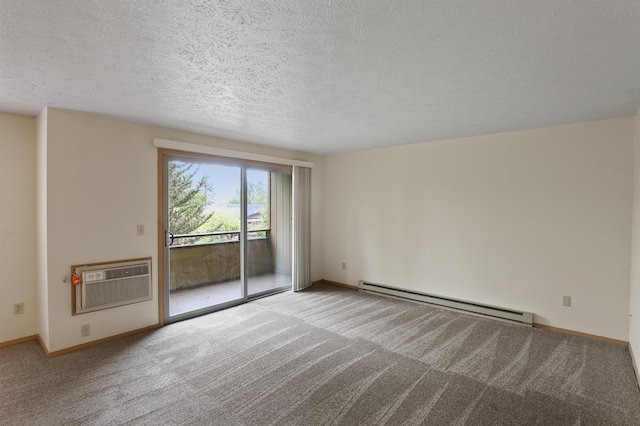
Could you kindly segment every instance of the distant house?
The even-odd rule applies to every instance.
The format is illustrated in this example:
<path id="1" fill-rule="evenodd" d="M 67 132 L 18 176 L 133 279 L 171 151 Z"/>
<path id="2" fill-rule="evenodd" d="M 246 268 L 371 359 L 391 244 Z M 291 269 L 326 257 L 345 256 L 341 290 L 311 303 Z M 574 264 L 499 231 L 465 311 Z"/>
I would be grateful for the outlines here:
<path id="1" fill-rule="evenodd" d="M 247 216 L 247 221 L 250 223 L 260 222 L 263 220 L 263 216 L 262 212 L 258 211 L 259 212 L 256 212 Z"/>

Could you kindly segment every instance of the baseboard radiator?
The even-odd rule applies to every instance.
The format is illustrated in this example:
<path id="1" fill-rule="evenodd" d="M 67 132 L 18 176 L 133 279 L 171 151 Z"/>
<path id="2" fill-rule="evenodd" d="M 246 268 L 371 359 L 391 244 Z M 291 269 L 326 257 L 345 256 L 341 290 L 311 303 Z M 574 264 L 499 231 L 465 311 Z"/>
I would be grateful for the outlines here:
<path id="1" fill-rule="evenodd" d="M 75 288 L 75 314 L 84 313 L 153 299 L 152 298 L 151 259 L 140 259 L 136 260 L 87 265 L 75 268 L 75 274 L 82 277 L 82 283 Z"/>
<path id="2" fill-rule="evenodd" d="M 359 284 L 360 288 L 365 291 L 399 297 L 422 302 L 486 315 L 503 319 L 515 321 L 533 326 L 533 314 L 528 312 L 518 311 L 510 309 L 498 307 L 460 300 L 406 290 L 360 281 Z"/>

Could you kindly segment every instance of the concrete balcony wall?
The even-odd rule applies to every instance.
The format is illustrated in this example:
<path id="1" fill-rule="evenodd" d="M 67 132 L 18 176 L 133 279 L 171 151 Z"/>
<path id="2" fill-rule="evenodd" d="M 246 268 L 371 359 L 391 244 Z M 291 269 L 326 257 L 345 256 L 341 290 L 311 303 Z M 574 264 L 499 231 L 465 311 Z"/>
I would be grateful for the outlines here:
<path id="1" fill-rule="evenodd" d="M 170 248 L 170 290 L 174 290 L 208 284 L 240 279 L 240 242 L 228 242 L 174 247 Z M 250 276 L 260 275 L 275 272 L 270 247 L 269 239 L 248 240 L 248 272 Z"/>

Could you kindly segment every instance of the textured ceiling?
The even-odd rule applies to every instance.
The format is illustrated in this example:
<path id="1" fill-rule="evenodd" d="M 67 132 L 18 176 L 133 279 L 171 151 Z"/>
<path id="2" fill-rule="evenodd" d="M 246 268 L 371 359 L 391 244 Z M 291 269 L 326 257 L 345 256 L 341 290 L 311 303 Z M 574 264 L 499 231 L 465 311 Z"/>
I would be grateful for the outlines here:
<path id="1" fill-rule="evenodd" d="M 46 106 L 79 110 L 278 147 L 324 154 L 508 131 L 632 115 L 640 104 L 640 1 L 634 0 L 443 0 L 439 1 L 343 0 L 165 0 L 40 0 L 0 0 L 0 112 L 35 116 Z"/>

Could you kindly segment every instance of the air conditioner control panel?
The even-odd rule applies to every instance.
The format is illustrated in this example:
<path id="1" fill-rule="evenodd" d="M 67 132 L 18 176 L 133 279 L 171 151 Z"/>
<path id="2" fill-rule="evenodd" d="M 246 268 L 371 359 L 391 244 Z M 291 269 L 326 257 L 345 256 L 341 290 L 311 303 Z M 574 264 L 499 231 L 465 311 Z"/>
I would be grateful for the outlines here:
<path id="1" fill-rule="evenodd" d="M 99 281 L 104 281 L 105 279 L 105 272 L 100 270 L 90 270 L 92 271 L 87 271 L 83 272 L 83 282 L 87 283 Z"/>

